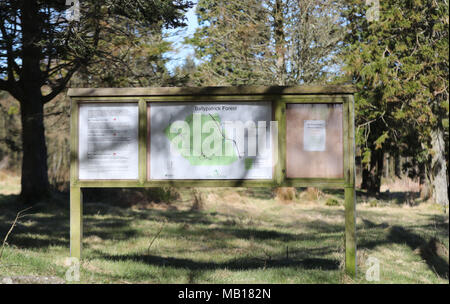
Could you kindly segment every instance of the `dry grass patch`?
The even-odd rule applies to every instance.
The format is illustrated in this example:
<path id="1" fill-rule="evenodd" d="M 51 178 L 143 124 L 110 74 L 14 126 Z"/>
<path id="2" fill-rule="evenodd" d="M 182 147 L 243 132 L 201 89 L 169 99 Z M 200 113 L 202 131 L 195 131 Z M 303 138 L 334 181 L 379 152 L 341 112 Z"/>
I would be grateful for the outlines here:
<path id="1" fill-rule="evenodd" d="M 319 192 L 313 188 L 302 192 L 302 203 L 285 203 L 274 198 L 270 191 L 221 188 L 198 188 L 204 201 L 200 210 L 192 210 L 195 199 L 191 189 L 179 189 L 180 198 L 173 201 L 140 205 L 137 201 L 134 208 L 117 207 L 104 200 L 85 203 L 85 243 L 81 277 L 83 283 L 316 283 L 369 283 L 365 280 L 366 262 L 370 257 L 379 258 L 381 266 L 381 283 L 448 283 L 448 279 L 435 268 L 441 258 L 448 269 L 448 218 L 426 204 L 404 208 L 400 205 L 385 203 L 375 208 L 362 204 L 357 205 L 358 278 L 354 281 L 344 275 L 344 206 L 325 206 L 325 199 L 343 200 L 339 192 Z M 68 203 L 52 207 L 42 206 L 41 212 L 30 215 L 26 224 L 21 223 L 12 236 L 4 258 L 0 263 L 17 264 L 22 268 L 5 269 L 6 273 L 12 275 L 55 275 L 63 278 L 67 268 L 62 262 L 69 253 Z M 0 214 L 0 236 L 8 229 L 15 206 L 10 198 L 0 195 L 0 207 L 4 209 Z M 167 222 L 149 250 L 148 246 L 162 225 Z"/>

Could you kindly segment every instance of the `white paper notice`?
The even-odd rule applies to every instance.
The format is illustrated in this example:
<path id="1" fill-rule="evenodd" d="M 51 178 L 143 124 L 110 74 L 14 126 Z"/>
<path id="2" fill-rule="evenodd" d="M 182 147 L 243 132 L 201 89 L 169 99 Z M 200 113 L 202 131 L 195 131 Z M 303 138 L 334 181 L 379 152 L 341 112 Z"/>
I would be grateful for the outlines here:
<path id="1" fill-rule="evenodd" d="M 304 146 L 304 151 L 325 151 L 326 147 L 326 124 L 325 120 L 304 120 L 304 141 L 303 139 Z"/>
<path id="2" fill-rule="evenodd" d="M 79 179 L 83 180 L 102 179 L 138 179 L 138 104 L 80 104 L 79 121 Z"/>

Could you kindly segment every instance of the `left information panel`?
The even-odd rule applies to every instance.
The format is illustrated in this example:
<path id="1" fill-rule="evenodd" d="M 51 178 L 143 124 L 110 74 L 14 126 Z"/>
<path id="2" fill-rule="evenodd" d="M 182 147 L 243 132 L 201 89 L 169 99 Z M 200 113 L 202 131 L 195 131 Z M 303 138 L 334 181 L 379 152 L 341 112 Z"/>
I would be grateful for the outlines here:
<path id="1" fill-rule="evenodd" d="M 79 179 L 82 180 L 138 179 L 138 124 L 139 116 L 137 103 L 124 103 L 84 104 L 80 103 L 79 114 Z"/>

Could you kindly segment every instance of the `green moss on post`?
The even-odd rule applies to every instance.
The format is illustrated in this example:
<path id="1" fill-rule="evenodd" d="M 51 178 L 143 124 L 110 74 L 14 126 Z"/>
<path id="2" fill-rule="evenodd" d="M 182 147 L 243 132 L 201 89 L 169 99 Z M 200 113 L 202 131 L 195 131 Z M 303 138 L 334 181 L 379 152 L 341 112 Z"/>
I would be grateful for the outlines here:
<path id="1" fill-rule="evenodd" d="M 286 126 L 285 122 L 286 108 L 286 103 L 277 100 L 273 103 L 274 107 L 273 111 L 275 120 L 278 124 L 278 148 L 277 155 L 274 160 L 275 161 L 274 168 L 274 174 L 275 172 L 274 181 L 280 187 L 285 179 L 285 172 L 286 172 L 285 168 L 286 164 L 285 162 L 286 134 Z"/>
<path id="2" fill-rule="evenodd" d="M 144 99 L 140 99 L 138 104 L 139 110 L 139 182 L 142 186 L 146 180 L 147 176 L 147 104 Z"/>
<path id="3" fill-rule="evenodd" d="M 344 127 L 345 125 L 344 132 L 346 140 L 344 140 L 344 156 L 345 160 L 344 165 L 346 186 L 345 187 L 345 252 L 346 250 L 345 267 L 346 273 L 355 279 L 357 271 L 356 260 L 357 262 L 356 243 L 356 203 L 355 180 L 355 141 L 354 118 L 354 101 L 353 96 L 349 96 L 344 105 Z"/>
<path id="4" fill-rule="evenodd" d="M 356 263 L 356 223 L 355 200 L 355 191 L 354 187 L 345 187 L 345 270 L 348 275 L 352 277 L 356 277 L 357 266 Z"/>
<path id="5" fill-rule="evenodd" d="M 83 226 L 82 190 L 78 187 L 71 187 L 70 190 L 70 253 L 71 257 L 81 258 L 83 228 Z"/>

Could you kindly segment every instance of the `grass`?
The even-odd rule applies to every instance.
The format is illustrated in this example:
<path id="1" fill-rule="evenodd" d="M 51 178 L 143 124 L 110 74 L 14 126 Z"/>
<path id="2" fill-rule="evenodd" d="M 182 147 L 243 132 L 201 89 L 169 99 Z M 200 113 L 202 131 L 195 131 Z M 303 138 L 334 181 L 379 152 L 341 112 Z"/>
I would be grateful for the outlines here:
<path id="1" fill-rule="evenodd" d="M 193 208 L 193 195 L 190 189 L 180 189 L 178 199 L 168 204 L 139 203 L 129 208 L 121 207 L 111 196 L 111 200 L 87 199 L 84 208 L 84 258 L 81 264 L 81 283 L 369 283 L 365 278 L 368 257 L 376 257 L 380 262 L 380 283 L 448 283 L 448 216 L 429 202 L 412 205 L 386 200 L 379 200 L 375 207 L 365 201 L 371 201 L 362 193 L 358 193 L 357 218 L 358 250 L 358 277 L 353 280 L 344 275 L 344 210 L 342 206 L 327 206 L 326 202 L 331 199 L 342 202 L 342 191 L 328 191 L 321 194 L 319 200 L 309 201 L 300 198 L 289 202 L 278 202 L 267 189 L 224 189 L 200 189 L 203 202 L 201 208 Z M 27 217 L 21 220 L 10 236 L 0 263 L 0 278 L 8 276 L 49 276 L 65 278 L 69 253 L 69 216 L 67 195 L 59 194 L 52 201 L 34 206 Z M 0 181 L 0 240 L 6 234 L 17 212 L 24 207 L 16 203 L 16 195 L 7 181 Z"/>

